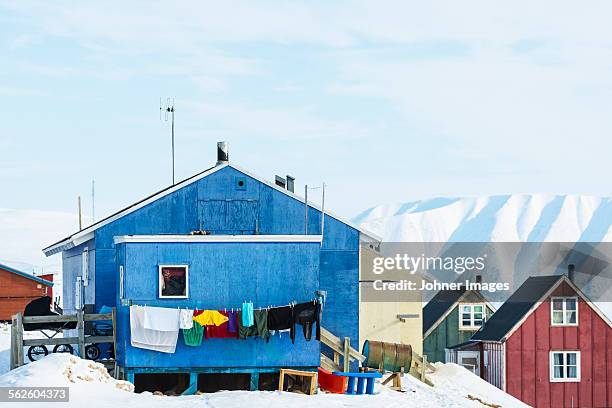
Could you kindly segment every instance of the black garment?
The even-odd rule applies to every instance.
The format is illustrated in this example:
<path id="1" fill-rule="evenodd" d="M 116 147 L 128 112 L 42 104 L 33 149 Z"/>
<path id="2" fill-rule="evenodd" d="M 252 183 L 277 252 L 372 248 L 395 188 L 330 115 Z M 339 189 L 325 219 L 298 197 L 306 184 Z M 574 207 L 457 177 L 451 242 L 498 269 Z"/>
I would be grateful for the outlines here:
<path id="1" fill-rule="evenodd" d="M 290 337 L 294 343 L 295 335 L 295 330 L 293 314 L 293 308 L 289 306 L 280 307 L 272 308 L 268 310 L 268 323 L 267 327 L 269 331 L 276 330 L 290 330 Z"/>
<path id="2" fill-rule="evenodd" d="M 306 340 L 310 342 L 312 335 L 312 327 L 315 322 L 317 325 L 316 340 L 320 340 L 320 318 L 321 310 L 319 302 L 313 302 L 309 302 L 298 304 L 293 307 L 294 324 L 293 326 L 295 332 L 295 324 L 299 324 L 302 325 L 303 333 Z"/>

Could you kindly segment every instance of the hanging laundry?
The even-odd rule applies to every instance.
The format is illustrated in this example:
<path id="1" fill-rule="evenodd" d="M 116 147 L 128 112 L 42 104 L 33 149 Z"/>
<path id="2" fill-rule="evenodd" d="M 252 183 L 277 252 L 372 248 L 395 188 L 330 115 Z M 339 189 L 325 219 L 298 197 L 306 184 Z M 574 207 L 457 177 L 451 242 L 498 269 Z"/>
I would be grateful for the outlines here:
<path id="1" fill-rule="evenodd" d="M 238 334 L 239 339 L 245 339 L 252 336 L 257 336 L 257 327 L 253 324 L 250 326 L 246 326 L 243 324 L 244 320 L 243 311 L 237 311 Z"/>
<path id="2" fill-rule="evenodd" d="M 183 337 L 184 341 L 187 346 L 200 346 L 202 342 L 204 330 L 204 327 L 198 323 L 192 321 L 192 327 L 189 329 L 183 329 Z"/>
<path id="3" fill-rule="evenodd" d="M 180 312 L 180 321 L 179 325 L 180 329 L 191 329 L 193 326 L 193 315 L 194 311 L 189 309 L 181 309 Z"/>
<path id="4" fill-rule="evenodd" d="M 259 309 L 254 311 L 254 325 L 257 330 L 257 335 L 262 338 L 268 340 L 270 336 L 268 326 L 268 309 Z"/>
<path id="5" fill-rule="evenodd" d="M 144 328 L 152 330 L 173 332 L 179 330 L 180 313 L 179 309 L 144 306 Z"/>
<path id="6" fill-rule="evenodd" d="M 229 317 L 227 312 L 223 311 L 218 312 L 223 315 L 228 317 L 228 321 L 223 323 L 218 326 L 210 325 L 205 326 L 205 339 L 214 338 L 237 338 L 238 336 L 237 331 L 233 333 L 229 332 L 228 327 L 229 329 Z"/>
<path id="7" fill-rule="evenodd" d="M 237 335 L 238 332 L 237 311 L 231 311 L 227 312 L 228 320 L 228 329 L 227 329 L 229 333 L 233 333 Z"/>
<path id="8" fill-rule="evenodd" d="M 320 340 L 320 304 L 316 301 L 309 302 L 298 304 L 293 307 L 294 325 L 294 332 L 295 330 L 295 324 L 299 324 L 302 326 L 304 337 L 307 341 L 310 341 L 312 337 L 312 327 L 315 322 L 317 325 L 316 340 Z"/>
<path id="9" fill-rule="evenodd" d="M 218 326 L 228 321 L 228 317 L 220 313 L 216 310 L 203 310 L 198 315 L 194 314 L 193 320 L 199 323 L 203 326 L 211 325 Z"/>
<path id="10" fill-rule="evenodd" d="M 242 325 L 245 327 L 249 327 L 253 325 L 254 324 L 253 307 L 253 303 L 251 302 L 244 302 L 242 306 Z"/>
<path id="11" fill-rule="evenodd" d="M 134 305 L 130 307 L 130 336 L 131 345 L 134 347 L 168 353 L 174 353 L 176 349 L 176 345 L 178 338 L 178 330 L 174 331 L 161 331 L 148 329 L 144 327 L 145 315 L 145 307 Z"/>
<path id="12" fill-rule="evenodd" d="M 291 338 L 293 342 L 295 337 L 294 333 L 293 312 L 293 308 L 290 306 L 285 306 L 279 307 L 272 308 L 268 310 L 268 330 L 281 331 L 289 330 L 290 334 L 290 338 Z"/>

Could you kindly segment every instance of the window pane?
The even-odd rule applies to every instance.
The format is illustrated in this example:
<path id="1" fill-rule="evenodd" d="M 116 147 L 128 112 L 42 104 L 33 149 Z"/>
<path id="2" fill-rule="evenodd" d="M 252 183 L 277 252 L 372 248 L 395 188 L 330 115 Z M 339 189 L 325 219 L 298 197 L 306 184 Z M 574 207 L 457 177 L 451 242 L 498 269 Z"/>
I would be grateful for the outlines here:
<path id="1" fill-rule="evenodd" d="M 482 313 L 483 311 L 483 306 L 481 305 L 476 305 L 478 306 L 474 306 L 474 312 L 477 313 Z"/>
<path id="2" fill-rule="evenodd" d="M 567 369 L 567 378 L 577 378 L 577 367 L 575 366 L 568 366 Z"/>
<path id="3" fill-rule="evenodd" d="M 553 377 L 556 378 L 564 378 L 563 375 L 563 367 L 557 366 L 555 366 L 554 369 Z"/>
<path id="4" fill-rule="evenodd" d="M 566 299 L 566 310 L 576 310 L 577 304 L 576 299 L 571 298 L 567 298 L 569 299 Z"/>
<path id="5" fill-rule="evenodd" d="M 462 307 L 462 311 L 465 313 L 471 313 L 471 307 L 468 305 L 463 305 Z"/>
<path id="6" fill-rule="evenodd" d="M 471 326 L 471 319 L 469 318 L 465 319 L 462 319 L 462 326 Z"/>
<path id="7" fill-rule="evenodd" d="M 566 311 L 566 318 L 565 323 L 571 324 L 575 324 L 576 322 L 576 312 L 574 311 Z"/>
<path id="8" fill-rule="evenodd" d="M 562 324 L 563 322 L 563 312 L 561 311 L 553 311 L 553 323 L 558 324 Z"/>
<path id="9" fill-rule="evenodd" d="M 563 353 L 554 353 L 553 356 L 553 364 L 556 365 L 563 365 L 564 363 Z"/>
<path id="10" fill-rule="evenodd" d="M 481 319 L 475 319 L 474 321 L 474 325 L 475 327 L 482 326 L 483 322 L 483 320 Z"/>
<path id="11" fill-rule="evenodd" d="M 567 361 L 566 365 L 576 365 L 577 357 L 576 353 L 567 353 L 566 357 Z"/>
<path id="12" fill-rule="evenodd" d="M 553 303 L 553 309 L 554 311 L 559 310 L 559 311 L 563 310 L 563 299 L 554 299 L 552 305 Z"/>

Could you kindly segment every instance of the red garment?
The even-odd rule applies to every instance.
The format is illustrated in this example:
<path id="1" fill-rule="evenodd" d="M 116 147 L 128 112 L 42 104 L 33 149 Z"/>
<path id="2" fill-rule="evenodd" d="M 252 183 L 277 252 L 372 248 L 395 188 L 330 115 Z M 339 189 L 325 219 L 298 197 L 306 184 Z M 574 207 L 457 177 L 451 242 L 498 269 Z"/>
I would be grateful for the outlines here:
<path id="1" fill-rule="evenodd" d="M 228 330 L 228 323 L 227 321 L 218 326 L 210 325 L 212 326 L 205 326 L 205 339 L 214 338 L 237 338 L 239 333 L 230 333 Z M 220 311 L 218 312 L 227 317 L 228 317 L 228 313 L 224 311 Z"/>

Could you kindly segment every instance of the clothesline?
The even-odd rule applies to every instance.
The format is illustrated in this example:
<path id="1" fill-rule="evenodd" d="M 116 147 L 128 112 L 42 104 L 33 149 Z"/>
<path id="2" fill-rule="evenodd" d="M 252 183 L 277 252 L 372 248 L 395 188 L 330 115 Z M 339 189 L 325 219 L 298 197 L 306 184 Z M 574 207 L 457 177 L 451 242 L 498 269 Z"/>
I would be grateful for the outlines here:
<path id="1" fill-rule="evenodd" d="M 252 302 L 244 302 L 243 307 L 231 312 L 211 309 L 169 308 L 165 307 L 132 305 L 130 309 L 131 346 L 167 353 L 175 353 L 179 330 L 182 330 L 185 346 L 199 346 L 204 338 L 246 339 L 250 337 L 258 337 L 269 341 L 271 335 L 288 331 L 293 344 L 295 340 L 296 325 L 301 325 L 305 341 L 311 340 L 314 325 L 316 324 L 316 339 L 320 340 L 320 322 L 322 311 L 322 299 L 317 298 L 300 304 L 294 301 L 286 305 L 254 308 Z"/>
<path id="2" fill-rule="evenodd" d="M 299 303 L 297 301 L 293 301 L 288 304 L 260 307 L 255 308 L 252 310 L 264 310 L 264 309 L 268 310 L 272 308 L 292 307 Z M 203 310 L 206 308 L 202 308 L 196 307 L 194 308 L 177 306 L 177 310 Z M 242 311 L 242 308 L 233 308 L 229 309 L 225 308 L 221 309 L 208 308 L 206 309 L 218 310 L 222 310 L 226 311 L 228 310 L 235 311 Z M 319 298 L 312 299 L 313 303 L 320 303 L 322 306 L 324 302 Z M 132 306 L 142 306 L 147 307 L 146 303 L 142 304 L 144 305 L 132 304 Z M 249 299 L 249 303 L 253 303 Z M 159 305 L 154 307 L 160 307 Z M 244 303 L 247 301 L 243 302 Z"/>

